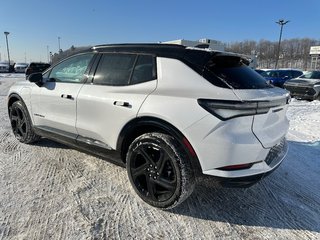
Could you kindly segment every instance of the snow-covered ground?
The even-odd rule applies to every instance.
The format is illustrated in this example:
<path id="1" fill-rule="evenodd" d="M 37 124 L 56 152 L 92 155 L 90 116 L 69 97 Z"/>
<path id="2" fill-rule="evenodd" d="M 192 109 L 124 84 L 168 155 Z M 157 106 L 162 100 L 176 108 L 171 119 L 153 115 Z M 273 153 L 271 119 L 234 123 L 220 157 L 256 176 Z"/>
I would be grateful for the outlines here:
<path id="1" fill-rule="evenodd" d="M 9 87 L 15 82 L 23 79 L 23 75 L 0 73 L 0 239 L 206 239 L 320 239 L 320 101 L 309 102 L 293 100 L 289 107 L 288 116 L 291 122 L 288 137 L 290 149 L 284 162 L 272 175 L 248 189 L 228 189 L 218 188 L 208 179 L 199 182 L 192 196 L 182 205 L 172 211 L 164 211 L 153 208 L 140 201 L 132 191 L 124 169 L 101 159 L 85 154 L 45 139 L 34 145 L 21 144 L 12 136 L 6 108 L 6 95 Z"/>

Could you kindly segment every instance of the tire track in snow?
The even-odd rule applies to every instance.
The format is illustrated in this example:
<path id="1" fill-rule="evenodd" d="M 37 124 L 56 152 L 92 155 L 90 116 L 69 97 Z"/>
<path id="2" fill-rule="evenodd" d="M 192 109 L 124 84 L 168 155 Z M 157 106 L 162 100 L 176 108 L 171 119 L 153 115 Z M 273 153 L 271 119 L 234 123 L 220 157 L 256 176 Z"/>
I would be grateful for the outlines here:
<path id="1" fill-rule="evenodd" d="M 5 216 L 3 220 L 0 220 L 0 240 L 7 239 L 9 236 L 9 232 L 10 234 L 11 227 L 9 223 L 10 219 L 11 219 L 12 215 L 7 215 L 9 216 Z"/>
<path id="2" fill-rule="evenodd" d="M 126 204 L 128 199 L 128 196 L 126 195 L 118 195 L 120 196 L 116 196 L 116 204 L 112 210 L 108 213 L 112 217 L 107 220 L 106 229 L 106 236 L 111 236 L 115 239 L 121 239 L 120 227 L 120 223 L 122 218 L 122 216 L 126 208 Z"/>

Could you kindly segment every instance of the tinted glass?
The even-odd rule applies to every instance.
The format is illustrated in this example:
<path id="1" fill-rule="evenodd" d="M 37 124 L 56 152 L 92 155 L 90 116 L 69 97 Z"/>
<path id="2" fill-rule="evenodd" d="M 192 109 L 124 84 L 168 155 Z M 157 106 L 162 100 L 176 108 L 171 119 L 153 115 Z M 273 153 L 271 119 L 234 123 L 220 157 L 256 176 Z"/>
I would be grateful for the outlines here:
<path id="1" fill-rule="evenodd" d="M 299 71 L 292 71 L 292 78 L 296 78 L 302 75 L 303 73 Z"/>
<path id="2" fill-rule="evenodd" d="M 79 83 L 84 81 L 84 73 L 85 73 L 90 62 L 94 54 L 92 53 L 88 54 L 78 55 L 68 59 L 60 63 L 52 69 L 49 78 L 53 79 L 57 82 L 66 82 Z"/>
<path id="3" fill-rule="evenodd" d="M 204 77 L 208 79 L 212 83 L 217 86 L 226 88 L 243 89 L 257 89 L 267 88 L 271 87 L 267 84 L 265 79 L 259 74 L 242 62 L 242 60 L 240 57 L 232 56 L 216 56 L 211 59 L 206 66 L 204 72 Z"/>
<path id="4" fill-rule="evenodd" d="M 260 75 L 264 77 L 268 77 L 267 73 L 265 71 L 256 69 L 255 71 L 260 74 Z"/>
<path id="5" fill-rule="evenodd" d="M 131 84 L 135 84 L 145 82 L 151 80 L 156 79 L 156 75 L 155 62 L 155 58 L 152 56 L 144 55 L 140 55 L 137 61 L 132 75 Z"/>
<path id="6" fill-rule="evenodd" d="M 278 78 L 279 76 L 279 72 L 277 71 L 266 71 L 266 73 L 268 76 L 269 77 Z"/>
<path id="7" fill-rule="evenodd" d="M 291 78 L 291 71 L 287 70 L 289 71 L 284 70 L 286 71 L 279 71 L 279 77 L 282 78 L 287 77 Z"/>
<path id="8" fill-rule="evenodd" d="M 115 86 L 128 85 L 129 81 L 133 68 L 135 62 L 136 56 L 135 54 L 103 54 L 94 77 L 93 83 L 97 84 L 110 85 Z"/>

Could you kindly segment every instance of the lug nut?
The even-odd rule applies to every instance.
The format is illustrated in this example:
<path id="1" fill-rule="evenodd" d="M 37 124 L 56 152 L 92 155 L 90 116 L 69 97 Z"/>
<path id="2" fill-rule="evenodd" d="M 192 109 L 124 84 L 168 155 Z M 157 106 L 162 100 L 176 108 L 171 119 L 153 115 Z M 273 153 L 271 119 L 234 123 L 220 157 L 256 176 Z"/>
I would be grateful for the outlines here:
<path id="1" fill-rule="evenodd" d="M 155 176 L 152 178 L 156 179 L 158 177 Z"/>
<path id="2" fill-rule="evenodd" d="M 148 169 L 147 167 L 147 171 L 150 171 L 149 167 Z"/>

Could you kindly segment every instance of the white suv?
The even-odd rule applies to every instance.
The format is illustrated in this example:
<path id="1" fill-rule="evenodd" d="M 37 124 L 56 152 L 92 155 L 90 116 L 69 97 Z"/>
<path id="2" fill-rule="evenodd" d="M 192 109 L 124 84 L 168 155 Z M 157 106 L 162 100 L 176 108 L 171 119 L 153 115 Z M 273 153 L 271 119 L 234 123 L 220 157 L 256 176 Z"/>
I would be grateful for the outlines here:
<path id="1" fill-rule="evenodd" d="M 97 46 L 68 58 L 44 72 L 30 75 L 28 81 L 16 83 L 10 90 L 8 98 L 8 109 L 14 135 L 23 143 L 31 143 L 43 136 L 92 153 L 126 165 L 129 178 L 134 190 L 144 201 L 153 206 L 161 208 L 172 208 L 186 199 L 193 190 L 196 178 L 202 174 L 214 176 L 224 186 L 247 187 L 258 181 L 279 166 L 288 151 L 285 138 L 288 128 L 288 122 L 286 115 L 289 99 L 289 93 L 282 89 L 269 86 L 262 77 L 247 66 L 248 62 L 240 56 L 228 53 L 209 51 L 181 46 L 164 44 L 121 44 Z"/>

